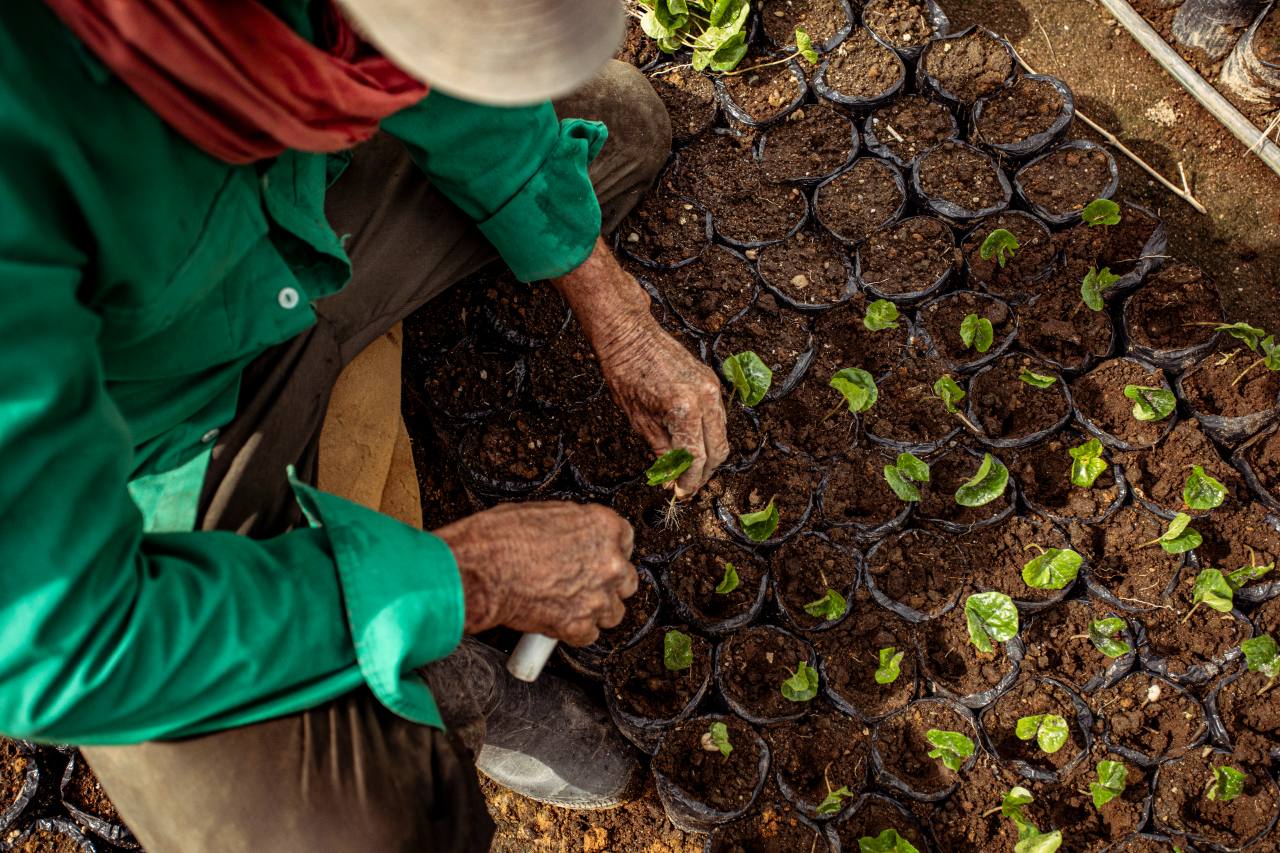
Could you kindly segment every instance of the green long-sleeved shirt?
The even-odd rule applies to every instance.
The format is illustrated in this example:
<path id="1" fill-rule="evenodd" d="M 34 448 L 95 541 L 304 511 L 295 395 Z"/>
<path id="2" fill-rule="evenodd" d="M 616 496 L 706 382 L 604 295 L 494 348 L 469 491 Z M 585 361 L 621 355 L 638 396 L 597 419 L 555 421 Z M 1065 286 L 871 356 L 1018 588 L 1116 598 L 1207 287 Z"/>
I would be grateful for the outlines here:
<path id="1" fill-rule="evenodd" d="M 456 564 L 441 539 L 303 484 L 293 486 L 313 525 L 263 542 L 227 533 L 192 532 L 199 488 L 218 429 L 234 418 L 241 371 L 256 355 L 313 324 L 312 301 L 338 291 L 350 276 L 348 256 L 323 216 L 323 196 L 339 158 L 290 151 L 269 163 L 237 167 L 213 160 L 174 132 L 87 51 L 39 0 L 8 0 L 0 10 L 0 732 L 33 739 L 99 744 L 189 735 L 254 722 L 313 706 L 364 684 L 395 713 L 439 727 L 435 701 L 411 669 L 451 652 L 462 634 L 463 600 Z M 585 260 L 599 231 L 599 211 L 585 169 L 603 141 L 604 129 L 595 123 L 557 119 L 549 103 L 518 109 L 484 108 L 436 93 L 382 122 L 383 129 L 402 139 L 431 181 L 472 218 L 524 281 L 563 274 Z M 274 0 L 273 9 L 309 38 L 306 0 Z"/>

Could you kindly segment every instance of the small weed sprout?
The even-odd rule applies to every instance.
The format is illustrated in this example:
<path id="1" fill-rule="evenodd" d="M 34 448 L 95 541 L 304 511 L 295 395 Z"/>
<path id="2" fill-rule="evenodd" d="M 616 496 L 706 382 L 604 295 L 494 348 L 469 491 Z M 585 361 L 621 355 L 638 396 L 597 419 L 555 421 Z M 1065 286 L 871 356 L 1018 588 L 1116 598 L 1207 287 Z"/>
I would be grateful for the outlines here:
<path id="1" fill-rule="evenodd" d="M 1073 461 L 1071 468 L 1070 478 L 1073 485 L 1082 488 L 1091 488 L 1096 480 L 1108 468 L 1108 463 L 1103 457 L 1103 445 L 1097 438 L 1093 438 L 1080 445 L 1069 449 L 1069 454 Z"/>
<path id="2" fill-rule="evenodd" d="M 1015 257 L 1020 248 L 1020 244 L 1015 235 L 1006 229 L 1000 228 L 992 231 L 984 240 L 979 249 L 979 255 L 982 260 L 989 261 L 994 259 L 1001 269 L 1005 268 L 1009 258 Z"/>
<path id="3" fill-rule="evenodd" d="M 879 650 L 879 663 L 874 676 L 876 683 L 883 685 L 892 684 L 899 678 L 901 664 L 906 652 L 897 651 L 895 647 L 886 647 Z"/>
<path id="4" fill-rule="evenodd" d="M 930 482 L 930 470 L 929 465 L 908 451 L 899 454 L 894 464 L 884 466 L 884 477 L 890 487 L 899 499 L 906 502 L 917 502 L 921 500 L 921 494 L 915 483 Z"/>
<path id="5" fill-rule="evenodd" d="M 677 672 L 688 669 L 692 666 L 693 657 L 691 637 L 675 629 L 666 631 L 664 638 L 664 666 L 668 671 Z"/>
<path id="6" fill-rule="evenodd" d="M 798 703 L 810 701 L 816 697 L 819 684 L 818 671 L 802 660 L 796 670 L 788 679 L 784 680 L 781 686 L 781 693 L 787 700 Z"/>
<path id="7" fill-rule="evenodd" d="M 980 353 L 986 353 L 991 347 L 994 341 L 994 330 L 991 321 L 987 318 L 972 313 L 965 316 L 960 326 L 959 332 L 962 344 L 966 348 L 971 348 Z"/>
<path id="8" fill-rule="evenodd" d="M 1064 746 L 1069 738 L 1069 727 L 1063 716 L 1052 714 L 1039 714 L 1020 718 L 1016 724 L 1015 733 L 1018 738 L 1025 741 L 1035 739 L 1041 750 L 1047 754 L 1057 753 Z"/>
<path id="9" fill-rule="evenodd" d="M 1098 781 L 1090 783 L 1090 789 L 1095 807 L 1099 810 L 1113 799 L 1122 795 L 1127 785 L 1127 769 L 1123 763 L 1115 761 L 1104 760 L 1098 762 L 1096 766 Z"/>
<path id="10" fill-rule="evenodd" d="M 954 772 L 959 772 L 969 758 L 974 755 L 975 749 L 974 742 L 964 734 L 957 732 L 931 729 L 926 732 L 926 739 L 934 748 L 927 753 L 928 757 L 940 760 L 946 768 Z"/>

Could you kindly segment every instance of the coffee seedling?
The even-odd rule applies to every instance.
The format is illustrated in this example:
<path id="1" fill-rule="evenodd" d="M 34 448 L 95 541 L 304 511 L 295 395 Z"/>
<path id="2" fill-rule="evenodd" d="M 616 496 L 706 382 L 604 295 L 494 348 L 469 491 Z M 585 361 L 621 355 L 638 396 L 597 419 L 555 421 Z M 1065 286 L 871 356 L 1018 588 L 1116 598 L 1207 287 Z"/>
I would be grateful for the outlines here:
<path id="1" fill-rule="evenodd" d="M 900 835 L 895 829 L 890 828 L 882 831 L 876 836 L 864 836 L 859 838 L 858 842 L 859 848 L 857 853 L 920 853 L 916 847 Z"/>
<path id="2" fill-rule="evenodd" d="M 1069 453 L 1073 461 L 1071 468 L 1070 478 L 1073 485 L 1082 488 L 1091 488 L 1096 480 L 1108 468 L 1108 463 L 1103 457 L 1103 445 L 1098 439 L 1093 438 L 1078 446 L 1069 449 Z"/>
<path id="3" fill-rule="evenodd" d="M 1125 397 L 1133 401 L 1134 405 L 1132 412 L 1134 418 L 1143 422 L 1152 422 L 1162 420 L 1170 415 L 1176 407 L 1176 398 L 1172 391 L 1165 389 L 1145 386 L 1127 385 L 1123 392 Z"/>
<path id="4" fill-rule="evenodd" d="M 1039 389 L 1047 389 L 1053 386 L 1056 382 L 1057 378 L 1053 376 L 1034 372 L 1028 369 L 1023 369 L 1019 375 L 1019 379 L 1025 383 Z"/>
<path id="5" fill-rule="evenodd" d="M 1110 199 L 1098 198 L 1088 204 L 1082 212 L 1082 219 L 1087 226 L 1091 227 L 1115 225 L 1121 221 L 1120 206 Z"/>
<path id="6" fill-rule="evenodd" d="M 1206 795 L 1209 800 L 1230 803 L 1244 792 L 1245 774 L 1231 766 L 1220 766 L 1213 769 L 1213 777 L 1207 784 L 1205 788 Z"/>
<path id="7" fill-rule="evenodd" d="M 704 750 L 710 752 L 720 752 L 724 758 L 728 759 L 733 749 L 729 736 L 727 725 L 721 722 L 713 722 L 701 738 L 701 745 Z"/>
<path id="8" fill-rule="evenodd" d="M 1060 848 L 1063 840 L 1060 829 L 1046 833 L 1041 832 L 1025 815 L 1023 807 L 1034 802 L 1034 796 L 1026 789 L 1019 786 L 1010 790 L 1003 799 L 1000 810 L 1003 816 L 1013 821 L 1017 830 L 1019 839 L 1014 848 L 1015 853 L 1052 853 Z"/>
<path id="9" fill-rule="evenodd" d="M 1192 472 L 1186 482 L 1183 492 L 1183 500 L 1188 508 L 1197 511 L 1205 511 L 1215 509 L 1222 504 L 1226 496 L 1226 489 L 1222 483 L 1206 473 L 1204 468 L 1199 465 L 1192 465 Z"/>
<path id="10" fill-rule="evenodd" d="M 693 457 L 689 450 L 681 448 L 675 448 L 661 455 L 646 471 L 647 485 L 652 486 L 664 485 L 676 480 L 692 465 Z"/>
<path id="11" fill-rule="evenodd" d="M 990 654 L 994 652 L 994 643 L 1006 643 L 1017 634 L 1019 627 L 1018 611 L 1011 598 L 1007 595 L 997 592 L 984 592 L 970 595 L 965 604 L 965 612 L 968 630 L 973 645 L 982 653 Z"/>
<path id="12" fill-rule="evenodd" d="M 958 488 L 955 494 L 955 500 L 958 505 L 969 507 L 981 507 L 995 500 L 1004 493 L 1009 479 L 1008 469 L 987 452 L 973 477 Z"/>
<path id="13" fill-rule="evenodd" d="M 851 413 L 865 412 L 873 406 L 878 398 L 878 389 L 874 379 L 869 372 L 858 368 L 845 368 L 834 374 L 829 381 L 829 386 L 840 392 L 843 396 Z"/>
<path id="14" fill-rule="evenodd" d="M 834 590 L 828 589 L 822 598 L 804 605 L 803 610 L 811 616 L 828 621 L 834 621 L 843 617 L 847 609 L 846 599 Z"/>
<path id="15" fill-rule="evenodd" d="M 1001 269 L 1005 268 L 1008 258 L 1014 257 L 1020 247 L 1018 240 L 1010 231 L 1000 228 L 992 231 L 984 240 L 979 249 L 979 255 L 982 260 L 990 261 L 994 258 Z"/>
<path id="16" fill-rule="evenodd" d="M 900 675 L 901 663 L 906 653 L 897 651 L 895 647 L 887 647 L 879 649 L 879 663 L 874 676 L 875 680 L 878 684 L 885 685 L 894 683 Z"/>
<path id="17" fill-rule="evenodd" d="M 849 799 L 855 796 L 853 792 L 846 786 L 842 786 L 834 790 L 830 790 L 826 796 L 816 808 L 816 814 L 819 816 L 826 816 L 833 815 L 839 812 L 845 799 Z"/>
<path id="18" fill-rule="evenodd" d="M 1255 695 L 1261 696 L 1270 691 L 1280 676 L 1280 648 L 1273 636 L 1265 634 L 1243 642 L 1241 646 L 1249 671 L 1256 672 L 1268 679 L 1266 683 Z"/>
<path id="19" fill-rule="evenodd" d="M 994 330 L 991 322 L 988 318 L 970 313 L 962 321 L 959 332 L 963 347 L 972 348 L 980 353 L 986 353 L 992 346 L 994 339 Z"/>
<path id="20" fill-rule="evenodd" d="M 1269 573 L 1275 567 L 1274 563 L 1264 566 L 1250 565 L 1227 574 L 1215 568 L 1204 569 L 1197 576 L 1193 586 L 1193 605 L 1182 621 L 1186 622 L 1201 604 L 1218 612 L 1230 613 L 1234 607 L 1234 594 L 1248 582 L 1259 579 Z"/>
<path id="21" fill-rule="evenodd" d="M 929 465 L 908 451 L 899 454 L 894 464 L 884 466 L 884 478 L 899 499 L 908 502 L 916 502 L 921 500 L 921 495 L 915 482 L 930 482 L 930 470 Z"/>
<path id="22" fill-rule="evenodd" d="M 776 504 L 776 498 L 771 498 L 764 509 L 758 511 L 739 514 L 738 519 L 746 536 L 753 542 L 760 543 L 768 540 L 775 533 L 780 521 L 780 514 Z"/>
<path id="23" fill-rule="evenodd" d="M 1039 714 L 1020 718 L 1016 723 L 1015 734 L 1021 740 L 1026 741 L 1034 738 L 1041 750 L 1047 754 L 1056 753 L 1065 745 L 1069 737 L 1069 730 L 1067 722 L 1062 716 L 1053 714 Z"/>
<path id="24" fill-rule="evenodd" d="M 950 376 L 945 374 L 936 380 L 933 386 L 933 392 L 942 401 L 948 412 L 955 415 L 967 427 L 975 433 L 979 431 L 965 415 L 959 410 L 958 405 L 966 397 L 966 393 L 960 387 Z"/>
<path id="25" fill-rule="evenodd" d="M 666 631 L 664 638 L 664 666 L 668 671 L 677 672 L 690 668 L 693 660 L 691 637 L 675 629 Z"/>
<path id="26" fill-rule="evenodd" d="M 868 330 L 875 331 L 898 328 L 899 311 L 894 303 L 884 299 L 879 299 L 870 303 L 863 320 L 864 325 Z"/>
<path id="27" fill-rule="evenodd" d="M 1118 617 L 1107 617 L 1091 621 L 1088 628 L 1088 639 L 1098 650 L 1108 657 L 1117 658 L 1129 654 L 1132 650 L 1132 646 L 1124 640 L 1119 638 L 1125 634 L 1128 627 L 1126 622 Z"/>
<path id="28" fill-rule="evenodd" d="M 788 700 L 794 702 L 808 702 L 815 698 L 818 692 L 819 678 L 818 671 L 805 662 L 801 661 L 796 670 L 788 679 L 784 680 L 781 686 L 781 693 Z"/>
<path id="29" fill-rule="evenodd" d="M 1105 760 L 1098 762 L 1096 766 L 1098 781 L 1090 783 L 1090 790 L 1096 810 L 1100 809 L 1112 800 L 1122 795 L 1127 785 L 1127 769 L 1123 763 L 1115 761 Z"/>
<path id="30" fill-rule="evenodd" d="M 1104 310 L 1103 293 L 1120 280 L 1120 276 L 1113 274 L 1108 267 L 1104 267 L 1100 270 L 1092 266 L 1082 279 L 1081 290 L 1081 297 L 1086 306 L 1095 311 L 1100 311 Z"/>
<path id="31" fill-rule="evenodd" d="M 1230 324 L 1216 324 L 1214 330 L 1218 332 L 1223 332 L 1242 342 L 1258 357 L 1243 369 L 1232 382 L 1233 386 L 1239 384 L 1249 372 L 1261 365 L 1272 371 L 1280 371 L 1280 345 L 1275 342 L 1274 335 L 1268 335 L 1264 330 L 1242 322 Z M 1219 367 L 1233 359 L 1237 353 L 1232 352 L 1223 356 L 1218 363 Z M 1207 323 L 1197 323 L 1196 325 L 1215 325 Z"/>
<path id="32" fill-rule="evenodd" d="M 748 0 L 636 0 L 628 9 L 629 14 L 640 19 L 642 30 L 651 38 L 655 39 L 660 50 L 671 55 L 683 48 L 693 50 L 692 65 L 697 70 L 710 69 L 721 72 L 731 72 L 746 55 L 748 48 L 745 25 L 751 9 Z"/>
<path id="33" fill-rule="evenodd" d="M 1035 543 L 1029 543 L 1026 548 L 1039 550 L 1039 555 L 1024 564 L 1022 575 L 1025 583 L 1030 587 L 1040 589 L 1062 590 L 1076 580 L 1083 560 L 1080 554 L 1070 549 L 1044 548 Z"/>
<path id="34" fill-rule="evenodd" d="M 715 594 L 725 595 L 730 594 L 738 588 L 740 583 L 740 579 L 736 568 L 732 562 L 726 562 L 722 579 L 715 589 Z"/>
<path id="35" fill-rule="evenodd" d="M 947 768 L 954 772 L 960 771 L 967 759 L 974 755 L 975 749 L 974 742 L 966 736 L 958 732 L 931 729 L 926 732 L 926 739 L 934 748 L 928 752 L 928 757 L 940 760 Z"/>
<path id="36" fill-rule="evenodd" d="M 753 351 L 745 351 L 726 358 L 722 365 L 722 373 L 745 406 L 753 407 L 759 403 L 769 391 L 772 381 L 772 371 Z"/>
<path id="37" fill-rule="evenodd" d="M 1169 554 L 1180 554 L 1194 549 L 1203 543 L 1201 533 L 1190 527 L 1191 517 L 1185 513 L 1179 513 L 1170 521 L 1166 530 L 1161 536 L 1139 546 L 1143 548 L 1158 544 Z"/>

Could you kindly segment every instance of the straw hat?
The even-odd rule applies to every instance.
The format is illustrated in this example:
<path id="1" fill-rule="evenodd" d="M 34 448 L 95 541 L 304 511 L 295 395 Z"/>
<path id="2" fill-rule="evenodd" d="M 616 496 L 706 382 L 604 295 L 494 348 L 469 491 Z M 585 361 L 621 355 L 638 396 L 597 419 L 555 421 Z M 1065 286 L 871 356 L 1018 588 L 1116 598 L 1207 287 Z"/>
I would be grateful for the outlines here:
<path id="1" fill-rule="evenodd" d="M 361 35 L 404 71 L 455 97 L 495 105 L 524 105 L 563 95 L 581 87 L 616 52 L 625 31 L 620 0 L 337 0 L 342 12 Z"/>

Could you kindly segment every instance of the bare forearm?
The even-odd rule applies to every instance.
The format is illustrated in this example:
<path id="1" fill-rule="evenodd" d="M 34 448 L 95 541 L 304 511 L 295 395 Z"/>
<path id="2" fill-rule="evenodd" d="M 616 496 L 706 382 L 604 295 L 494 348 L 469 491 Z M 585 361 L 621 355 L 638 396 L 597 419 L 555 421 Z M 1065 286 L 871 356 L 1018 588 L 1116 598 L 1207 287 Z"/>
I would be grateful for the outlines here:
<path id="1" fill-rule="evenodd" d="M 565 299 L 597 352 L 617 342 L 633 336 L 641 329 L 654 322 L 649 312 L 650 298 L 641 286 L 619 264 L 603 239 L 598 239 L 594 250 L 584 263 L 568 274 L 553 280 L 553 284 Z"/>

